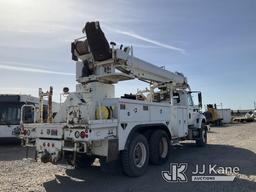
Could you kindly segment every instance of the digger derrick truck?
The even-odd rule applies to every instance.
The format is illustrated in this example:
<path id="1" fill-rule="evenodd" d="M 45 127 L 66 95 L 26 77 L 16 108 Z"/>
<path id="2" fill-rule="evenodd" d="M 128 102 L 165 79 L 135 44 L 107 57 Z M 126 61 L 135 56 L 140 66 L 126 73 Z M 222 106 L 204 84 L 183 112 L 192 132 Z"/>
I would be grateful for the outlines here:
<path id="1" fill-rule="evenodd" d="M 36 146 L 39 158 L 44 162 L 57 162 L 63 157 L 73 166 L 76 162 L 91 164 L 96 157 L 110 161 L 120 158 L 124 174 L 131 176 L 139 176 L 145 173 L 149 162 L 158 165 L 166 162 L 170 153 L 170 146 L 183 140 L 195 140 L 198 146 L 204 146 L 207 142 L 207 130 L 206 119 L 200 111 L 202 104 L 202 95 L 198 92 L 199 105 L 194 105 L 189 85 L 185 76 L 181 73 L 171 72 L 133 56 L 133 47 L 122 47 L 118 48 L 114 42 L 108 43 L 105 36 L 100 27 L 99 22 L 87 22 L 83 30 L 86 36 L 73 41 L 71 45 L 72 59 L 76 61 L 76 79 L 78 83 L 75 92 L 69 94 L 58 115 L 63 117 L 61 122 L 56 122 L 37 126 Z M 115 98 L 115 90 L 114 85 L 120 81 L 132 80 L 137 79 L 148 83 L 150 87 L 139 91 L 135 94 L 126 94 L 120 98 Z"/>

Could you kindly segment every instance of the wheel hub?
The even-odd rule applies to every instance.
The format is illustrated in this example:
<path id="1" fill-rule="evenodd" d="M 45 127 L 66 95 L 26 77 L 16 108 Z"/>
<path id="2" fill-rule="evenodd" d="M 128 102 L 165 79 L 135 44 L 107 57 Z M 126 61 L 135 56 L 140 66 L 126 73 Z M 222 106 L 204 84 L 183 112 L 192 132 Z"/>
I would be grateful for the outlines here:
<path id="1" fill-rule="evenodd" d="M 146 148 L 144 144 L 142 143 L 137 143 L 134 149 L 133 156 L 134 161 L 136 166 L 138 167 L 142 167 L 144 164 L 146 160 Z"/>

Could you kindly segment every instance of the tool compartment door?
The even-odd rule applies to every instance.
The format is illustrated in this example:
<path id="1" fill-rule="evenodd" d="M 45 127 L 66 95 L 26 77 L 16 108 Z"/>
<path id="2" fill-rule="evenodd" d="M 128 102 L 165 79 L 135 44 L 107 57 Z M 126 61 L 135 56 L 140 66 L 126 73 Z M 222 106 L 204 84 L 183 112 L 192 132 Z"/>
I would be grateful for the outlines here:
<path id="1" fill-rule="evenodd" d="M 178 134 L 178 137 L 183 137 L 187 135 L 188 131 L 188 126 L 187 117 L 188 113 L 187 112 L 187 108 L 182 106 L 178 106 L 180 107 L 177 107 L 177 125 L 176 123 L 177 127 L 178 131 L 177 130 Z"/>

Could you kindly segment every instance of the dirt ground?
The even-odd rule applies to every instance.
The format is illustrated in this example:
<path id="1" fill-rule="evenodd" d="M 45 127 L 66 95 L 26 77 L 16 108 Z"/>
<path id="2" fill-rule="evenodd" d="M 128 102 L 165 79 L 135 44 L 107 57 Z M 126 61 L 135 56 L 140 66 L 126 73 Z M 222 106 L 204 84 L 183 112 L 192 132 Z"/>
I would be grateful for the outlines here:
<path id="1" fill-rule="evenodd" d="M 23 159 L 25 156 L 25 149 L 16 145 L 1 144 L 0 149 L 0 191 L 3 192 L 17 191 L 21 192 L 26 191 L 48 191 L 46 192 L 69 191 L 123 191 L 127 192 L 140 191 L 195 191 L 200 192 L 209 191 L 224 191 L 241 192 L 256 191 L 256 123 L 230 125 L 220 128 L 212 128 L 208 136 L 208 146 L 201 148 L 197 147 L 193 144 L 184 142 L 183 147 L 179 148 L 173 149 L 169 162 L 161 166 L 154 166 L 150 165 L 146 174 L 137 178 L 130 178 L 123 175 L 120 166 L 118 162 L 103 169 L 98 167 L 94 167 L 79 169 L 70 169 L 50 164 L 43 164 L 27 159 Z M 203 165 L 201 164 L 224 166 L 239 167 L 240 171 L 233 182 L 191 182 L 191 173 L 194 169 L 196 164 Z M 170 170 L 169 163 L 188 163 L 187 176 L 189 182 L 183 183 L 172 183 L 164 181 L 160 172 Z M 33 157 L 33 150 L 31 150 L 28 156 Z"/>

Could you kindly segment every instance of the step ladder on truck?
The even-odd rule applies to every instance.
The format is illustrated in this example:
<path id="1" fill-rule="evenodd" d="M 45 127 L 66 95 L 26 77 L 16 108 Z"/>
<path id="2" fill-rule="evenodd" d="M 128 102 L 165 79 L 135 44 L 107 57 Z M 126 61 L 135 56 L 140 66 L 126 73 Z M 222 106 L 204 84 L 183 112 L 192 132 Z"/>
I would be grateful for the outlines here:
<path id="1" fill-rule="evenodd" d="M 58 163 L 62 158 L 72 165 L 81 164 L 91 164 L 96 157 L 109 162 L 120 158 L 124 174 L 131 176 L 139 176 L 145 173 L 149 163 L 160 165 L 168 160 L 171 144 L 184 140 L 194 140 L 198 146 L 204 146 L 207 142 L 207 130 L 206 119 L 201 112 L 202 102 L 201 92 L 196 92 L 198 95 L 199 105 L 193 105 L 192 92 L 186 78 L 183 74 L 169 71 L 133 56 L 133 47 L 118 48 L 114 42 L 108 43 L 100 27 L 99 22 L 87 22 L 83 30 L 87 37 L 76 39 L 71 44 L 72 59 L 76 61 L 76 91 L 68 94 L 67 98 L 57 115 L 61 116 L 60 120 L 47 124 L 37 126 L 36 146 L 39 158 L 44 162 L 51 162 Z M 135 94 L 126 94 L 120 98 L 115 98 L 115 84 L 121 81 L 126 81 L 136 79 L 149 83 L 149 88 L 139 91 Z"/>

